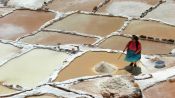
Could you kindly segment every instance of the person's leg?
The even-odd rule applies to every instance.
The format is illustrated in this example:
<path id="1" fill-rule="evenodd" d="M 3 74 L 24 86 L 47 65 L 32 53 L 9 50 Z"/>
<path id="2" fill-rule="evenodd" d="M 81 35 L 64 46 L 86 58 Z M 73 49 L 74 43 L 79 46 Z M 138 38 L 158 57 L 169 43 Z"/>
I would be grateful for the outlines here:
<path id="1" fill-rule="evenodd" d="M 135 62 L 133 63 L 134 67 L 137 67 L 137 63 Z"/>

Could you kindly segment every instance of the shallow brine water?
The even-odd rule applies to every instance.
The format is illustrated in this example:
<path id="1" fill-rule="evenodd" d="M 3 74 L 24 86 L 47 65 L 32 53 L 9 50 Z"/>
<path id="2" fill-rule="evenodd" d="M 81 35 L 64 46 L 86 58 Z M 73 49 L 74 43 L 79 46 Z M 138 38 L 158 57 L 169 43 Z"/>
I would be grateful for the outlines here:
<path id="1" fill-rule="evenodd" d="M 79 10 L 85 11 L 89 11 L 91 12 L 94 7 L 100 4 L 100 2 L 104 1 L 102 0 L 55 0 L 49 4 L 48 5 L 48 6 L 50 9 L 62 12 L 74 11 Z"/>
<path id="2" fill-rule="evenodd" d="M 86 76 L 97 75 L 97 73 L 95 73 L 93 69 L 95 65 L 99 64 L 100 62 L 104 61 L 113 65 L 119 68 L 122 68 L 128 65 L 129 64 L 122 59 L 124 59 L 124 55 L 119 59 L 121 60 L 117 60 L 117 59 L 120 54 L 115 53 L 99 52 L 88 52 L 86 53 L 81 56 L 77 58 L 68 65 L 70 66 L 68 66 L 59 73 L 57 79 L 54 81 L 62 81 L 70 79 L 75 78 Z M 124 70 L 119 70 L 121 71 L 118 71 L 114 74 L 128 74 L 128 72 Z"/>
<path id="3" fill-rule="evenodd" d="M 9 84 L 13 84 L 20 85 L 26 87 L 34 87 L 38 85 L 39 85 L 40 82 L 44 81 L 49 78 L 49 77 L 53 72 L 59 64 L 61 64 L 68 55 L 67 53 L 61 52 L 52 51 L 47 49 L 35 49 L 30 52 L 17 58 L 10 61 L 4 65 L 0 68 L 0 81 L 2 81 L 5 83 Z"/>
<path id="4" fill-rule="evenodd" d="M 36 44 L 49 45 L 57 45 L 57 43 L 66 44 L 93 44 L 96 40 L 96 38 L 87 37 L 70 34 L 66 34 L 61 32 L 54 32 L 50 31 L 46 32 L 47 31 L 42 31 L 34 35 L 26 37 L 20 40 L 20 41 L 32 44 Z"/>
<path id="5" fill-rule="evenodd" d="M 46 28 L 47 29 L 59 30 L 72 31 L 80 32 L 81 33 L 94 35 L 105 36 L 115 31 L 116 31 L 121 28 L 124 23 L 124 22 L 126 19 L 127 18 L 118 17 L 114 17 L 100 16 L 92 15 L 78 14 L 74 14 L 72 15 L 67 17 L 62 20 L 56 22 Z"/>
<path id="6" fill-rule="evenodd" d="M 12 13 L 6 16 L 7 17 L 0 18 L 0 38 L 5 39 L 15 40 L 17 38 L 23 35 L 31 33 L 37 30 L 46 22 L 54 18 L 55 14 L 50 12 L 46 12 L 40 11 L 41 12 L 26 10 L 17 10 Z"/>
<path id="7" fill-rule="evenodd" d="M 143 40 L 140 41 L 142 45 L 142 53 L 145 54 L 168 54 L 171 50 L 175 48 L 175 46 L 174 45 L 162 43 L 149 41 Z M 100 44 L 99 47 L 104 48 L 115 49 L 119 50 L 123 50 L 127 44 L 131 39 L 129 38 L 124 37 L 120 36 L 113 36 L 109 38 Z"/>
<path id="8" fill-rule="evenodd" d="M 123 32 L 123 33 L 129 34 L 144 35 L 154 37 L 160 38 L 171 39 L 175 39 L 175 27 L 173 26 L 168 25 L 154 21 L 145 21 L 136 20 L 132 21 L 129 25 Z"/>

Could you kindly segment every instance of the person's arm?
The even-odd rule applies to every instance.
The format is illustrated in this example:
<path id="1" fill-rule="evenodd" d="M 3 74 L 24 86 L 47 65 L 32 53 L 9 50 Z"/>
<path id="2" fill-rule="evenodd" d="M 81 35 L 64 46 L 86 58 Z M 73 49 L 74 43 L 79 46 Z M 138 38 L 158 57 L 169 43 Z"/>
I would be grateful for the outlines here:
<path id="1" fill-rule="evenodd" d="M 137 54 L 141 52 L 142 48 L 140 43 L 139 42 L 139 46 L 136 52 L 135 53 Z"/>
<path id="2" fill-rule="evenodd" d="M 128 42 L 123 51 L 123 52 L 127 49 L 128 49 L 130 42 Z"/>

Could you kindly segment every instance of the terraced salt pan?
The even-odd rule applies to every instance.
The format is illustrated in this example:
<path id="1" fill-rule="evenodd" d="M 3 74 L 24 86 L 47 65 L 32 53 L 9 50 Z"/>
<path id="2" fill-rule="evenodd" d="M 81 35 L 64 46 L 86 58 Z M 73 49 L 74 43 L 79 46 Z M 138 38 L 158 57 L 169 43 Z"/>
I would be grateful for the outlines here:
<path id="1" fill-rule="evenodd" d="M 103 0 L 55 0 L 53 1 L 51 2 L 53 3 L 48 4 L 48 6 L 50 9 L 62 12 L 74 11 L 79 10 L 91 12 L 94 7 L 100 4 Z"/>
<path id="2" fill-rule="evenodd" d="M 6 17 L 0 18 L 0 38 L 5 39 L 15 40 L 17 38 L 23 35 L 31 33 L 37 30 L 46 22 L 54 18 L 54 14 L 50 12 L 35 11 L 25 10 L 17 10 L 15 11 L 11 14 L 7 15 Z"/>
<path id="3" fill-rule="evenodd" d="M 0 8 L 0 15 L 4 15 L 5 14 L 13 11 L 15 9 L 13 8 Z"/>
<path id="4" fill-rule="evenodd" d="M 22 52 L 21 51 L 20 49 L 14 46 L 7 44 L 0 43 L 0 48 L 1 46 L 0 51 L 0 61 L 2 61 L 11 57 L 18 53 Z"/>
<path id="5" fill-rule="evenodd" d="M 46 28 L 46 29 L 57 30 L 74 31 L 79 32 L 85 34 L 97 35 L 101 36 L 105 36 L 121 28 L 124 23 L 124 22 L 126 19 L 127 18 L 117 17 L 100 16 L 94 15 L 77 14 L 73 14 L 73 15 L 67 17 L 61 20 L 54 23 Z"/>
<path id="6" fill-rule="evenodd" d="M 34 35 L 26 37 L 20 40 L 23 42 L 29 43 L 31 44 L 35 44 L 50 45 L 57 45 L 57 43 L 66 44 L 93 44 L 96 40 L 97 39 L 83 36 L 74 35 L 70 34 L 65 34 L 62 32 L 58 32 L 46 31 L 48 32 L 44 31 L 42 31 Z"/>
<path id="7" fill-rule="evenodd" d="M 175 94 L 175 89 L 174 91 L 175 86 L 175 82 L 161 82 L 163 83 L 159 83 L 155 85 L 154 86 L 147 89 L 148 90 L 143 91 L 143 95 L 144 94 L 146 98 L 174 98 Z M 154 95 L 153 93 L 154 91 Z"/>
<path id="8" fill-rule="evenodd" d="M 6 87 L 0 85 L 0 95 L 4 95 L 9 94 L 16 92 L 16 90 L 10 89 Z"/>
<path id="9" fill-rule="evenodd" d="M 154 21 L 147 21 L 137 20 L 133 20 L 129 25 L 123 32 L 124 33 L 129 34 L 144 35 L 158 38 L 173 39 L 175 39 L 175 27 L 173 26 L 168 25 Z"/>
<path id="10" fill-rule="evenodd" d="M 122 68 L 128 65 L 128 63 L 123 60 L 124 58 L 124 56 L 122 56 L 120 60 L 117 60 L 117 59 L 120 54 L 115 53 L 99 52 L 88 52 L 86 53 L 81 56 L 77 58 L 68 65 L 70 66 L 68 66 L 59 73 L 57 79 L 54 81 L 62 81 L 70 79 L 75 78 L 86 76 L 90 76 L 98 74 L 93 70 L 93 69 L 95 65 L 101 63 L 99 62 L 104 61 L 113 65 L 119 68 Z M 128 74 L 128 72 L 124 70 L 120 70 L 119 72 L 119 70 L 114 74 Z"/>
<path id="11" fill-rule="evenodd" d="M 149 41 L 143 40 L 140 41 L 142 45 L 142 53 L 145 54 L 168 54 L 171 50 L 175 48 L 175 46 L 174 45 L 162 43 Z M 132 39 L 124 37 L 120 36 L 113 36 L 109 38 L 100 44 L 99 47 L 103 48 L 112 49 L 123 50 L 127 44 L 127 43 Z"/>
<path id="12" fill-rule="evenodd" d="M 10 61 L 4 65 L 0 68 L 0 81 L 4 81 L 2 82 L 8 84 L 12 84 L 19 85 L 25 87 L 34 87 L 38 85 L 43 82 L 47 82 L 46 81 L 56 68 L 57 66 L 61 66 L 60 64 L 65 60 L 63 59 L 67 58 L 68 54 L 63 52 L 58 52 L 46 49 L 35 49 L 30 52 Z"/>
<path id="13" fill-rule="evenodd" d="M 109 13 L 115 15 L 123 15 L 135 17 L 138 17 L 144 12 L 152 6 L 158 3 L 160 1 L 158 0 L 111 0 L 111 1 L 98 10 L 98 12 Z"/>
<path id="14" fill-rule="evenodd" d="M 167 2 L 163 4 L 162 4 L 157 8 L 151 12 L 147 14 L 148 15 L 144 17 L 146 18 L 153 18 L 154 19 L 163 21 L 171 24 L 175 25 L 175 9 L 174 11 L 175 7 L 175 1 L 171 0 L 167 0 L 165 1 L 170 1 L 172 2 Z"/>

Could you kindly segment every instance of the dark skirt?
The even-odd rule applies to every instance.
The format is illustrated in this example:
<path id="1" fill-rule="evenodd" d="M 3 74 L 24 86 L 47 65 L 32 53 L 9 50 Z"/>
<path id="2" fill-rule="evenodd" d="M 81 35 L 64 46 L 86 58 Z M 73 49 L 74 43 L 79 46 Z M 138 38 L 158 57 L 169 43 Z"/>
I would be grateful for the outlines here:
<path id="1" fill-rule="evenodd" d="M 127 54 L 126 55 L 125 60 L 129 62 L 136 62 L 141 59 L 141 54 L 140 53 L 138 54 L 134 53 L 136 52 L 132 50 L 127 50 Z"/>

